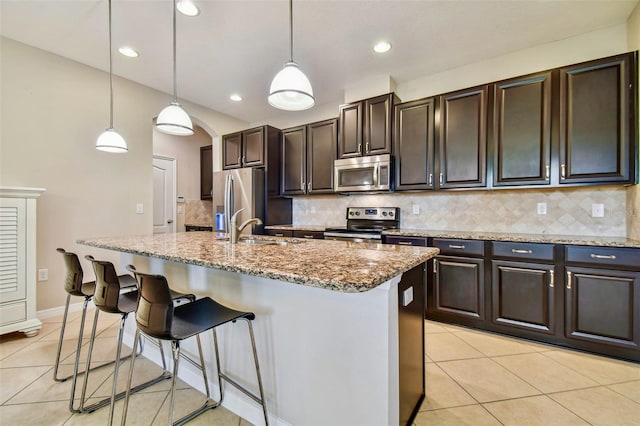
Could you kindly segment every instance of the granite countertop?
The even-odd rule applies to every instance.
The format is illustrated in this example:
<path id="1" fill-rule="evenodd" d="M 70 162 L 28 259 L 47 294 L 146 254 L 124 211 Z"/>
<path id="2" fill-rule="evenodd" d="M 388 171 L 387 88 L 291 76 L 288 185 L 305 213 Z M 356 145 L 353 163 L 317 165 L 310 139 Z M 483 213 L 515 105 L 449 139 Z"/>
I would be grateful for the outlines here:
<path id="1" fill-rule="evenodd" d="M 252 236 L 256 239 L 288 242 L 288 245 L 273 245 L 238 243 L 234 245 L 225 240 L 225 234 L 206 232 L 185 232 L 185 233 L 79 239 L 79 244 L 218 269 L 343 292 L 355 293 L 367 291 L 437 255 L 439 251 L 435 248 L 336 241 Z"/>
<path id="2" fill-rule="evenodd" d="M 293 225 L 268 225 L 263 228 L 265 229 L 278 230 L 304 231 L 317 231 L 324 232 L 327 226 L 315 226 Z"/>
<path id="3" fill-rule="evenodd" d="M 396 236 L 405 236 L 424 237 L 447 238 L 498 241 L 521 242 L 544 243 L 614 247 L 640 248 L 640 240 L 621 237 L 591 236 L 552 235 L 542 234 L 524 234 L 492 232 L 454 231 L 420 230 L 422 229 L 402 229 L 396 229 L 383 231 L 383 235 Z"/>

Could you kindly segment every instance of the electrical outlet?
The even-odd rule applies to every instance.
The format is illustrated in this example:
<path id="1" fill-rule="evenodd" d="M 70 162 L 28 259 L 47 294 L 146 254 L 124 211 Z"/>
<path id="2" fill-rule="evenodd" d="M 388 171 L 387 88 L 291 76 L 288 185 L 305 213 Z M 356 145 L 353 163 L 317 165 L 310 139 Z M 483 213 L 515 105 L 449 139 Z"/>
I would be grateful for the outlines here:
<path id="1" fill-rule="evenodd" d="M 416 204 L 413 204 L 412 209 L 412 211 L 414 215 L 418 215 L 420 212 L 420 206 Z"/>
<path id="2" fill-rule="evenodd" d="M 592 217 L 595 218 L 600 218 L 604 217 L 604 204 L 599 203 L 596 203 L 592 204 Z"/>
<path id="3" fill-rule="evenodd" d="M 48 279 L 48 269 L 38 269 L 38 281 L 47 281 Z"/>
<path id="4" fill-rule="evenodd" d="M 547 213 L 547 203 L 543 202 L 539 203 L 537 203 L 537 214 L 540 215 L 546 215 Z"/>
<path id="5" fill-rule="evenodd" d="M 136 203 L 136 214 L 143 214 L 144 212 L 144 207 L 142 203 L 138 203 L 137 205 Z"/>

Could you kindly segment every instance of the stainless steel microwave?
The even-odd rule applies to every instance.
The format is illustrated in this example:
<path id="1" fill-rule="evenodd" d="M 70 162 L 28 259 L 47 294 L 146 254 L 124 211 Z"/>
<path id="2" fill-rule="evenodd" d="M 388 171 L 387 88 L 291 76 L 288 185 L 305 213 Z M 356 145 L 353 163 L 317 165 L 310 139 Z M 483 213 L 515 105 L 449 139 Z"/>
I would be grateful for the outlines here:
<path id="1" fill-rule="evenodd" d="M 391 180 L 391 168 L 392 160 L 389 154 L 379 155 L 334 160 L 334 176 L 335 192 L 376 191 L 389 191 L 392 189 Z"/>

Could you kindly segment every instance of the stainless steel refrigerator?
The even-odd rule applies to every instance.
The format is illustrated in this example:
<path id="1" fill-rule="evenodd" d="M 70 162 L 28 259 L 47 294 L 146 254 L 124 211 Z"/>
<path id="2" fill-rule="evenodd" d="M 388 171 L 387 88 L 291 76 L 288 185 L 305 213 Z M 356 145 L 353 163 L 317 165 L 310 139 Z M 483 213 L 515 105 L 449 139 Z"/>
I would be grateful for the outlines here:
<path id="1" fill-rule="evenodd" d="M 229 232 L 230 217 L 238 210 L 243 209 L 237 216 L 237 225 L 251 218 L 260 218 L 264 224 L 246 228 L 242 233 L 264 234 L 264 225 L 271 225 L 290 224 L 292 216 L 291 207 L 291 199 L 284 198 L 277 195 L 277 188 L 268 188 L 264 168 L 242 168 L 238 169 L 228 170 L 213 173 L 213 180 L 212 197 L 214 213 L 216 217 L 216 231 Z"/>

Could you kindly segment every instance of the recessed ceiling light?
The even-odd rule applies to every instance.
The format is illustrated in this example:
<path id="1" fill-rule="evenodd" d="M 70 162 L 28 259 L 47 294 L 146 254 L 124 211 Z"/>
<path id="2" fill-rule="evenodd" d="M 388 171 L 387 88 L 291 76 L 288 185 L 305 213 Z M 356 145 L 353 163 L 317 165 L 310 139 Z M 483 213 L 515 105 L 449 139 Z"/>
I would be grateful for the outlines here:
<path id="1" fill-rule="evenodd" d="M 197 16 L 199 14 L 199 10 L 197 6 L 190 0 L 179 0 L 177 3 L 176 7 L 178 11 L 187 16 L 194 17 L 192 16 Z"/>
<path id="2" fill-rule="evenodd" d="M 123 55 L 131 58 L 135 58 L 139 56 L 139 53 L 133 48 L 129 46 L 123 46 L 118 49 L 118 51 Z"/>
<path id="3" fill-rule="evenodd" d="M 242 101 L 242 97 L 238 94 L 233 94 L 229 96 L 230 100 L 235 101 L 237 102 Z"/>
<path id="4" fill-rule="evenodd" d="M 378 53 L 383 53 L 388 52 L 391 48 L 391 44 L 387 41 L 380 41 L 374 45 L 373 50 Z"/>

